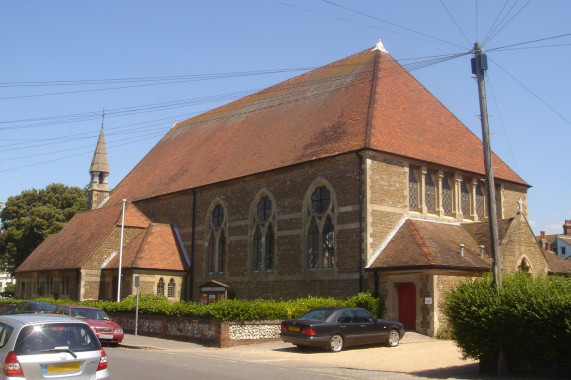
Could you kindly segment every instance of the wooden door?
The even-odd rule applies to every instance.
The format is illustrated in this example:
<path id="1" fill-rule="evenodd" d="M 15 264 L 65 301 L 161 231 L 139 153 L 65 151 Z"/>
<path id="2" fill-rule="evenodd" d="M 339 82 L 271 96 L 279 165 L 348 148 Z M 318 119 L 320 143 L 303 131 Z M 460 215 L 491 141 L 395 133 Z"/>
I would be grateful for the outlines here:
<path id="1" fill-rule="evenodd" d="M 404 326 L 405 330 L 416 330 L 416 288 L 413 282 L 408 283 L 399 283 L 398 291 L 399 295 L 399 320 Z"/>

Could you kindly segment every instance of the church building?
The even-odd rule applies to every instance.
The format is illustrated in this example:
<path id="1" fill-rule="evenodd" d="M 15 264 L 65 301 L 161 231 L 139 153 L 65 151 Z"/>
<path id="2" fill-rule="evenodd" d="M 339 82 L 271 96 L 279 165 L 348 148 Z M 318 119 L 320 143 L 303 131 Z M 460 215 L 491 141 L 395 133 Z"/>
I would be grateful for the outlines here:
<path id="1" fill-rule="evenodd" d="M 482 142 L 411 75 L 389 55 L 380 42 L 375 46 L 176 124 L 110 193 L 107 184 L 109 169 L 102 128 L 92 164 L 88 211 L 76 215 L 60 232 L 47 238 L 16 271 L 20 299 L 52 294 L 73 299 L 116 299 L 135 294 L 137 278 L 140 292 L 162 294 L 173 300 L 206 301 L 206 289 L 223 288 L 225 296 L 247 299 L 263 298 L 288 299 L 309 296 L 347 297 L 366 290 L 386 299 L 385 318 L 401 320 L 406 328 L 434 336 L 443 323 L 439 305 L 445 293 L 463 279 L 491 271 L 491 249 L 488 224 L 486 186 Z M 529 185 L 497 156 L 492 155 L 503 272 L 522 270 L 534 274 L 571 273 L 554 254 L 540 248 L 527 221 Z"/>

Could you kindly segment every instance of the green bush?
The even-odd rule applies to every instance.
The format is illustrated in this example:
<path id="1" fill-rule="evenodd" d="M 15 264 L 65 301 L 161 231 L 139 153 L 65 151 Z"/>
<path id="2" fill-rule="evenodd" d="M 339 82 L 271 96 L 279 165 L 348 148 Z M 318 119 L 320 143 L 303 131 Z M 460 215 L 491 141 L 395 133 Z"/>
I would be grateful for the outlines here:
<path id="1" fill-rule="evenodd" d="M 534 277 L 521 273 L 503 276 L 503 288 L 498 292 L 493 284 L 491 275 L 480 279 L 465 281 L 446 296 L 443 309 L 449 321 L 449 330 L 452 337 L 457 343 L 466 357 L 478 359 L 495 358 L 501 350 L 506 354 L 512 354 L 549 359 L 562 355 L 571 345 L 571 279 L 556 276 L 548 277 L 542 276 Z"/>
<path id="2" fill-rule="evenodd" d="M 384 300 L 376 298 L 369 293 L 359 293 L 347 299 L 342 299 L 315 297 L 310 297 L 286 301 L 279 301 L 258 299 L 254 300 L 228 299 L 205 305 L 201 303 L 183 301 L 172 303 L 166 297 L 152 294 L 139 294 L 139 313 L 149 315 L 161 315 L 211 319 L 225 321 L 272 320 L 295 319 L 312 308 L 323 306 L 354 306 L 364 308 L 379 316 L 384 304 Z M 48 298 L 41 298 L 41 300 L 60 304 L 80 304 L 88 306 L 98 307 L 109 313 L 135 313 L 136 307 L 136 296 L 129 296 L 119 302 L 111 301 L 88 301 L 78 302 L 69 300 Z M 19 300 L 9 300 L 12 304 Z"/>

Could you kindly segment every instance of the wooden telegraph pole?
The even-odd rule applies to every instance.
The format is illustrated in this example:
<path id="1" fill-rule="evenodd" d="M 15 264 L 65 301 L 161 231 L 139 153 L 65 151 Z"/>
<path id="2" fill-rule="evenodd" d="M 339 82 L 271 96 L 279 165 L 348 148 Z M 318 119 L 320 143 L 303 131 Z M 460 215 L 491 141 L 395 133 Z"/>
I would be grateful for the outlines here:
<path id="1" fill-rule="evenodd" d="M 472 58 L 472 72 L 477 78 L 478 86 L 483 143 L 484 159 L 488 201 L 487 206 L 489 222 L 491 248 L 492 250 L 492 264 L 493 280 L 498 290 L 502 288 L 501 263 L 499 244 L 496 204 L 496 196 L 493 170 L 492 163 L 490 138 L 488 120 L 484 75 L 484 71 L 488 69 L 487 62 L 487 56 L 482 53 L 480 42 L 476 42 L 474 46 L 474 58 Z"/>
<path id="2" fill-rule="evenodd" d="M 498 292 L 502 287 L 501 260 L 499 246 L 496 205 L 495 188 L 491 154 L 491 148 L 489 132 L 485 85 L 484 76 L 484 71 L 488 69 L 487 62 L 487 56 L 482 53 L 480 42 L 476 42 L 474 46 L 474 58 L 472 58 L 472 71 L 477 77 L 481 118 L 485 170 L 487 187 L 488 203 L 488 211 L 490 238 L 492 253 L 492 262 L 493 280 Z M 497 365 L 498 375 L 502 376 L 507 374 L 507 362 L 503 351 L 499 349 Z"/>

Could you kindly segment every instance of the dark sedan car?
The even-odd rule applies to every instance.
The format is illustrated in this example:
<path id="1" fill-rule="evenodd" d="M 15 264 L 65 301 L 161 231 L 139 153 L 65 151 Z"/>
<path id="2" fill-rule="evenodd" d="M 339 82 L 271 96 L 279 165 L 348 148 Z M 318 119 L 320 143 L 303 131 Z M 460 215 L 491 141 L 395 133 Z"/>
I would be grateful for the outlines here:
<path id="1" fill-rule="evenodd" d="M 20 314 L 43 313 L 51 313 L 55 310 L 56 306 L 55 304 L 49 302 L 39 301 L 31 301 L 27 300 L 19 303 L 5 314 Z"/>
<path id="2" fill-rule="evenodd" d="M 385 320 L 380 320 L 364 309 L 358 308 L 336 307 L 319 307 L 311 310 L 295 320 L 287 320 L 282 322 L 280 336 L 283 341 L 291 343 L 299 347 L 309 346 L 314 347 L 323 347 L 335 352 L 341 351 L 345 346 L 385 343 L 393 347 L 397 346 L 405 333 L 403 326 L 400 322 Z"/>

